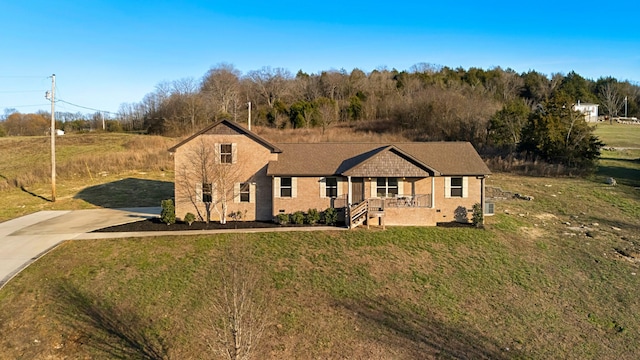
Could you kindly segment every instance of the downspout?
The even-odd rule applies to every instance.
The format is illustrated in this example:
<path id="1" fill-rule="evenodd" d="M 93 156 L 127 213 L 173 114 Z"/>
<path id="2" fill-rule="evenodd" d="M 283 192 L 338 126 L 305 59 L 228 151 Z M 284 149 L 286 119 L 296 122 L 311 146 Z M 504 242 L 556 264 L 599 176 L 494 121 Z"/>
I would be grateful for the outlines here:
<path id="1" fill-rule="evenodd" d="M 485 205 L 485 176 L 483 176 L 480 178 L 481 182 L 481 207 L 483 216 L 482 219 L 482 225 L 484 225 Z"/>
<path id="2" fill-rule="evenodd" d="M 434 176 L 431 177 L 431 207 L 432 209 L 435 208 L 435 173 Z"/>

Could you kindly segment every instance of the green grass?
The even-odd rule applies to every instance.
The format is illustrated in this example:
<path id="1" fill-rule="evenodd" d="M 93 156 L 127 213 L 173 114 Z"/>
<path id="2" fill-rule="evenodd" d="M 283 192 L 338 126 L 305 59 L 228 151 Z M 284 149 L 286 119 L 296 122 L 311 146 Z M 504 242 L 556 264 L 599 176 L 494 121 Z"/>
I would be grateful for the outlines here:
<path id="1" fill-rule="evenodd" d="M 640 148 L 640 126 L 635 125 L 621 124 L 613 123 L 615 124 L 604 123 L 600 123 L 596 126 L 595 135 L 597 136 L 604 142 L 606 146 L 614 147 L 635 148 Z"/>
<path id="2" fill-rule="evenodd" d="M 489 185 L 534 196 L 534 201 L 504 201 L 496 204 L 497 216 L 487 218 L 487 229 L 414 227 L 338 232 L 187 236 L 68 242 L 28 268 L 0 292 L 0 332 L 7 335 L 0 340 L 0 351 L 12 357 L 141 357 L 141 343 L 170 358 L 208 358 L 207 340 L 213 340 L 211 317 L 221 316 L 212 307 L 219 299 L 228 247 L 240 247 L 242 262 L 258 280 L 255 296 L 269 305 L 262 309 L 268 318 L 264 341 L 259 345 L 257 358 L 336 358 L 348 352 L 350 358 L 501 358 L 634 359 L 639 355 L 636 345 L 640 339 L 639 263 L 620 255 L 616 249 L 640 252 L 640 205 L 636 189 L 623 185 L 613 188 L 582 179 L 530 178 L 496 174 L 488 180 Z M 590 238 L 580 226 L 590 227 Z M 116 351 L 105 344 L 118 344 Z"/>
<path id="3" fill-rule="evenodd" d="M 263 340 L 256 349 L 256 358 L 351 358 L 358 359 L 381 358 L 406 359 L 425 358 L 495 358 L 635 359 L 640 356 L 636 345 L 640 340 L 640 299 L 637 295 L 640 279 L 640 195 L 634 171 L 638 170 L 635 150 L 605 152 L 600 173 L 590 178 L 540 178 L 495 174 L 487 179 L 487 185 L 535 197 L 533 201 L 511 200 L 496 202 L 496 216 L 487 217 L 486 229 L 412 227 L 332 232 L 186 236 L 66 242 L 14 278 L 0 292 L 0 354 L 7 358 L 216 358 L 208 345 L 216 343 L 215 329 L 223 315 L 214 307 L 222 301 L 230 260 L 241 259 L 244 279 L 255 279 L 252 298 L 261 305 L 259 314 L 267 318 Z M 171 192 L 169 172 L 131 170 L 92 178 L 88 174 L 60 181 L 61 200 L 54 204 L 16 188 L 4 190 L 0 219 L 40 209 L 127 205 L 128 197 L 141 204 Z M 47 183 L 30 186 L 32 194 L 47 196 Z M 616 188 L 603 183 L 609 175 L 619 180 Z M 130 189 L 150 188 L 150 193 L 134 192 Z"/>

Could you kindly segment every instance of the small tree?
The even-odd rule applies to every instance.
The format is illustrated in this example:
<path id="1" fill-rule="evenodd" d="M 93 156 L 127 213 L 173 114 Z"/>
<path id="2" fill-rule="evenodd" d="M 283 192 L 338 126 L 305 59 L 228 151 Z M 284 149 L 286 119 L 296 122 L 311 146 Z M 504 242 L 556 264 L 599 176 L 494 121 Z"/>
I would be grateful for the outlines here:
<path id="1" fill-rule="evenodd" d="M 483 227 L 484 223 L 484 218 L 483 211 L 482 207 L 480 203 L 477 203 L 473 205 L 472 212 L 472 222 L 475 227 Z"/>
<path id="2" fill-rule="evenodd" d="M 189 212 L 185 215 L 184 220 L 190 227 L 195 220 L 195 216 L 194 214 Z"/>
<path id="3" fill-rule="evenodd" d="M 225 224 L 228 216 L 228 204 L 233 201 L 235 184 L 240 181 L 241 167 L 235 164 L 235 156 L 232 144 L 225 144 L 231 146 L 231 153 L 226 153 L 229 149 L 222 149 L 222 144 L 214 144 L 206 141 L 206 135 L 202 135 L 198 142 L 194 141 L 194 145 L 188 150 L 187 159 L 176 172 L 176 182 L 180 182 L 180 189 L 193 205 L 199 218 L 207 222 L 211 222 L 211 214 L 214 210 L 219 216 L 221 224 Z M 204 214 L 201 210 L 200 204 L 204 204 Z M 195 190 L 198 186 L 200 191 Z"/>
<path id="4" fill-rule="evenodd" d="M 162 208 L 160 216 L 161 216 L 161 221 L 169 225 L 176 223 L 175 207 L 172 199 L 166 199 L 168 200 L 163 200 L 161 203 L 161 208 Z"/>
<path id="5" fill-rule="evenodd" d="M 217 262 L 218 268 L 210 274 L 210 278 L 219 278 L 219 284 L 215 290 L 211 309 L 210 328 L 214 333 L 205 332 L 206 342 L 210 350 L 223 358 L 231 360 L 248 360 L 253 358 L 265 330 L 268 318 L 266 310 L 267 299 L 264 289 L 259 286 L 264 283 L 257 267 L 251 262 L 252 256 L 243 238 L 235 237 L 229 244 Z"/>

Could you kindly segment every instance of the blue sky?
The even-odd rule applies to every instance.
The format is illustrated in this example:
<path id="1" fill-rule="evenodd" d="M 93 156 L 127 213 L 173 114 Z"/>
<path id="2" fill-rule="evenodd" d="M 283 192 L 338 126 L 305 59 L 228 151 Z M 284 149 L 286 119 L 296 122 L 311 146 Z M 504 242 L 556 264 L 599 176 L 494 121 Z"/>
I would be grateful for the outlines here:
<path id="1" fill-rule="evenodd" d="M 452 67 L 511 68 L 519 72 L 534 70 L 547 74 L 575 72 L 589 79 L 609 76 L 640 83 L 640 4 L 636 1 L 600 2 L 546 1 L 439 1 L 393 2 L 324 0 L 303 4 L 299 1 L 214 1 L 110 0 L 76 1 L 4 0 L 0 4 L 0 114 L 8 107 L 23 112 L 51 109 L 43 94 L 51 87 L 51 74 L 56 73 L 56 98 L 88 108 L 116 112 L 120 104 L 139 102 L 161 82 L 190 77 L 199 79 L 212 67 L 220 63 L 231 63 L 244 74 L 266 66 L 286 68 L 294 74 L 299 70 L 314 74 L 322 70 L 358 68 L 366 72 L 382 67 L 406 70 L 418 63 L 429 63 Z M 93 111 L 58 102 L 55 110 L 89 113 Z"/>

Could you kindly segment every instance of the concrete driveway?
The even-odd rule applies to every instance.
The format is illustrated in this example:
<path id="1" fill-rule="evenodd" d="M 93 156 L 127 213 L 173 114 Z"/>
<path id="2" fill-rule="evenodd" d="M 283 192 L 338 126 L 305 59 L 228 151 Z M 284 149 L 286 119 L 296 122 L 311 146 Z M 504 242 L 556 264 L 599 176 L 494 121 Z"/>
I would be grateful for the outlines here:
<path id="1" fill-rule="evenodd" d="M 147 208 L 101 209 L 62 211 L 42 211 L 15 219 L 0 223 L 0 288 L 26 267 L 65 240 L 82 240 L 132 237 L 177 235 L 175 231 L 90 233 L 93 230 L 159 216 L 161 207 L 149 207 Z M 313 227 L 295 227 L 209 230 L 184 230 L 179 232 L 180 235 L 196 235 L 221 233 L 285 232 L 295 231 L 299 232 L 348 230 L 348 228 L 339 228 L 331 226 L 315 226 Z"/>
<path id="2" fill-rule="evenodd" d="M 110 226 L 127 223 L 158 216 L 160 212 L 160 207 L 152 207 L 148 208 L 106 209 L 100 209 L 65 211 L 42 211 L 4 222 L 0 224 L 0 288 L 23 269 L 61 242 L 66 240 L 108 237 L 108 234 L 87 234 L 94 230 Z M 114 237 L 112 232 L 110 237 Z"/>

